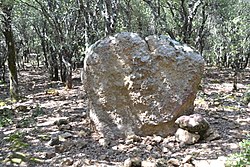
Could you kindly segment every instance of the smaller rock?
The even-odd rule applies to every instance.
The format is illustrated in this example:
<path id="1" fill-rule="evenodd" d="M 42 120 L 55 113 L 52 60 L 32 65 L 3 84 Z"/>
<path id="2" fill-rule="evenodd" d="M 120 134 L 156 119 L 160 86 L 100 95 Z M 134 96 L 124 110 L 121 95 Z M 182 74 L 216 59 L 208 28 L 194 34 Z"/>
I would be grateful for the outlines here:
<path id="1" fill-rule="evenodd" d="M 129 158 L 124 161 L 124 167 L 141 167 L 142 166 L 142 162 L 140 158 L 136 157 L 134 158 Z"/>
<path id="2" fill-rule="evenodd" d="M 211 141 L 220 139 L 221 137 L 217 130 L 212 129 L 214 128 L 209 128 L 207 131 L 207 132 L 201 137 L 207 141 Z"/>
<path id="3" fill-rule="evenodd" d="M 60 119 L 55 121 L 54 124 L 55 125 L 59 126 L 64 124 L 64 125 L 68 124 L 68 119 L 66 118 L 62 118 Z"/>
<path id="4" fill-rule="evenodd" d="M 86 119 L 87 117 L 88 116 L 86 111 L 82 113 L 81 118 Z"/>
<path id="5" fill-rule="evenodd" d="M 131 138 L 130 140 L 126 140 L 125 143 L 127 145 L 133 144 L 133 140 Z"/>
<path id="6" fill-rule="evenodd" d="M 163 147 L 162 150 L 163 153 L 167 153 L 171 152 L 169 148 L 165 147 Z"/>
<path id="7" fill-rule="evenodd" d="M 142 161 L 142 165 L 140 166 L 145 167 L 165 167 L 163 166 L 157 166 L 156 162 L 150 161 Z"/>
<path id="8" fill-rule="evenodd" d="M 125 142 L 125 140 L 121 138 L 118 140 L 118 143 L 124 144 Z"/>
<path id="9" fill-rule="evenodd" d="M 68 125 L 63 125 L 59 126 L 59 131 L 71 130 L 72 128 L 72 126 L 67 124 Z"/>
<path id="10" fill-rule="evenodd" d="M 86 137 L 90 135 L 91 134 L 90 130 L 86 130 L 88 129 L 79 131 L 77 135 L 80 137 Z"/>
<path id="11" fill-rule="evenodd" d="M 208 159 L 206 160 L 194 160 L 193 163 L 195 167 L 225 167 L 225 161 L 216 159 Z"/>
<path id="12" fill-rule="evenodd" d="M 54 152 L 47 152 L 46 154 L 45 152 L 45 157 L 46 159 L 50 159 L 56 156 L 56 153 Z"/>
<path id="13" fill-rule="evenodd" d="M 158 159 L 156 160 L 156 164 L 155 167 L 169 167 L 168 161 L 167 161 L 163 158 Z"/>
<path id="14" fill-rule="evenodd" d="M 61 165 L 62 167 L 66 166 L 70 166 L 73 165 L 74 161 L 72 158 L 67 158 L 65 159 L 64 159 Z"/>
<path id="15" fill-rule="evenodd" d="M 88 146 L 88 142 L 81 140 L 82 141 L 77 141 L 76 146 L 78 149 L 82 149 L 87 147 Z"/>
<path id="16" fill-rule="evenodd" d="M 176 139 L 177 141 L 182 143 L 185 144 L 190 144 L 190 145 L 195 143 L 200 139 L 200 135 L 191 133 L 186 130 L 184 130 L 180 128 L 179 128 L 176 133 L 176 135 L 175 133 Z"/>
<path id="17" fill-rule="evenodd" d="M 153 141 L 157 142 L 158 143 L 162 142 L 163 140 L 161 136 L 154 136 Z"/>
<path id="18" fill-rule="evenodd" d="M 125 142 L 127 144 L 131 144 L 131 142 L 141 142 L 141 137 L 133 134 L 134 135 L 128 135 Z"/>
<path id="19" fill-rule="evenodd" d="M 152 145 L 147 145 L 146 148 L 148 151 L 151 151 L 153 147 Z"/>
<path id="20" fill-rule="evenodd" d="M 108 156 L 104 154 L 100 156 L 99 159 L 101 160 L 105 160 L 107 157 Z"/>
<path id="21" fill-rule="evenodd" d="M 14 110 L 16 110 L 18 112 L 28 112 L 31 110 L 27 108 L 29 107 L 22 105 L 18 105 L 20 106 L 16 106 Z"/>
<path id="22" fill-rule="evenodd" d="M 174 150 L 175 148 L 175 143 L 174 142 L 171 142 L 167 143 L 166 147 L 171 150 Z"/>
<path id="23" fill-rule="evenodd" d="M 100 140 L 99 138 L 99 143 L 100 145 L 105 147 L 109 146 L 111 141 L 106 138 L 101 138 Z"/>
<path id="24" fill-rule="evenodd" d="M 56 145 L 55 148 L 55 152 L 58 153 L 62 153 L 69 150 L 74 146 L 74 142 L 70 141 L 66 141 L 68 142 L 64 142 L 64 143 L 60 145 Z"/>
<path id="25" fill-rule="evenodd" d="M 118 150 L 120 148 L 116 145 L 111 148 L 114 150 Z"/>
<path id="26" fill-rule="evenodd" d="M 175 122 L 179 127 L 188 131 L 192 133 L 198 132 L 201 136 L 202 135 L 208 130 L 210 126 L 206 119 L 201 116 L 203 115 L 198 114 L 194 114 L 192 115 L 186 116 L 182 116 L 178 118 Z"/>
<path id="27" fill-rule="evenodd" d="M 65 139 L 67 139 L 73 137 L 73 135 L 71 133 L 67 132 L 64 133 L 60 135 L 60 136 Z"/>
<path id="28" fill-rule="evenodd" d="M 174 158 L 172 158 L 168 160 L 167 163 L 167 164 L 175 166 L 180 166 L 180 164 L 181 164 L 179 160 Z"/>
<path id="29" fill-rule="evenodd" d="M 55 152 L 58 153 L 63 153 L 66 149 L 64 145 L 56 145 L 55 148 Z"/>
<path id="30" fill-rule="evenodd" d="M 192 159 L 192 155 L 187 155 L 182 161 L 182 163 L 190 163 Z"/>
<path id="31" fill-rule="evenodd" d="M 118 146 L 117 144 L 117 148 L 119 151 L 123 151 L 127 150 L 127 146 L 123 144 L 119 144 Z"/>
<path id="32" fill-rule="evenodd" d="M 61 144 L 61 141 L 59 140 L 59 136 L 52 136 L 49 142 L 47 143 L 51 146 L 57 145 Z"/>
<path id="33" fill-rule="evenodd" d="M 182 167 L 194 167 L 194 165 L 187 163 L 186 163 L 181 166 Z"/>

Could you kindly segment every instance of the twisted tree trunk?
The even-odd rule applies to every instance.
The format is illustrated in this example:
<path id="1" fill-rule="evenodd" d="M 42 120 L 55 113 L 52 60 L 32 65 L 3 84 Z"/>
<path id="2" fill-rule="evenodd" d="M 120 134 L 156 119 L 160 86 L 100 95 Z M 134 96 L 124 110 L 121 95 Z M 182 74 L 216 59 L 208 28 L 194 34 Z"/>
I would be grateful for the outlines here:
<path id="1" fill-rule="evenodd" d="M 8 66 L 10 78 L 10 95 L 12 99 L 18 100 L 19 95 L 18 94 L 18 79 L 17 75 L 16 58 L 16 53 L 15 46 L 12 29 L 11 25 L 11 21 L 12 5 L 5 5 L 7 6 L 2 6 L 3 16 L 2 14 L 3 22 L 3 26 L 4 24 L 3 30 L 2 30 L 5 37 L 5 39 L 7 47 L 7 56 Z"/>

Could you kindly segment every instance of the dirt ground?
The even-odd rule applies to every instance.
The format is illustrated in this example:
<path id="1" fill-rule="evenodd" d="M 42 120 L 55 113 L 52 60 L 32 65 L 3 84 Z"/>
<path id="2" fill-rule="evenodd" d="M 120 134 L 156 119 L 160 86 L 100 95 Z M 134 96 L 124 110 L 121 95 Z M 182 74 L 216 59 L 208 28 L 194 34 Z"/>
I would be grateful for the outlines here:
<path id="1" fill-rule="evenodd" d="M 202 141 L 193 145 L 182 146 L 176 141 L 174 136 L 170 136 L 166 138 L 161 138 L 154 136 L 142 137 L 139 141 L 127 142 L 122 139 L 116 143 L 104 147 L 100 145 L 99 137 L 90 123 L 88 116 L 87 99 L 80 81 L 80 69 L 74 71 L 73 80 L 73 89 L 66 90 L 63 83 L 49 81 L 47 73 L 42 68 L 38 69 L 31 68 L 19 72 L 20 91 L 23 98 L 18 103 L 13 103 L 8 100 L 8 84 L 0 84 L 0 114 L 1 118 L 0 123 L 0 166 L 110 166 L 122 166 L 126 159 L 134 157 L 138 157 L 147 162 L 149 167 L 151 162 L 161 159 L 168 159 L 173 158 L 181 160 L 188 155 L 192 156 L 194 164 L 203 161 L 210 165 L 213 160 L 224 159 L 232 153 L 239 151 L 239 147 L 238 143 L 250 136 L 250 105 L 246 103 L 244 94 L 250 87 L 250 69 L 247 69 L 239 78 L 238 91 L 232 92 L 233 85 L 232 73 L 229 69 L 207 68 L 202 81 L 201 89 L 197 95 L 195 103 L 195 113 L 200 113 L 206 118 L 213 128 L 217 130 L 220 135 L 220 139 L 208 142 Z"/>

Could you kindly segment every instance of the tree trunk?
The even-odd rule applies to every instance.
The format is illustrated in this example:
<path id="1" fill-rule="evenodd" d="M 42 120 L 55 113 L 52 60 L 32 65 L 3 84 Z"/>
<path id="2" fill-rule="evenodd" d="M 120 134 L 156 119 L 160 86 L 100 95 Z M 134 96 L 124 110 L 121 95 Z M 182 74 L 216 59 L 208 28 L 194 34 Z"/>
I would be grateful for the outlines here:
<path id="1" fill-rule="evenodd" d="M 72 66 L 71 55 L 69 51 L 65 48 L 63 48 L 62 59 L 63 63 L 65 67 L 65 76 L 66 88 L 68 89 L 72 89 Z"/>
<path id="2" fill-rule="evenodd" d="M 110 35 L 114 33 L 116 29 L 116 25 L 117 9 L 117 2 L 116 0 L 114 1 L 108 0 L 104 0 L 104 4 L 102 5 L 104 5 L 105 21 L 105 36 Z"/>
<path id="3" fill-rule="evenodd" d="M 6 63 L 6 52 L 4 47 L 2 47 L 0 48 L 2 51 L 2 55 L 0 55 L 0 74 L 1 72 L 0 81 L 1 79 L 0 83 L 1 82 L 5 83 L 6 82 L 5 78 L 6 70 L 5 61 Z"/>
<path id="4" fill-rule="evenodd" d="M 62 53 L 59 53 L 59 58 L 60 72 L 60 78 L 62 82 L 66 82 L 66 68 L 64 63 L 63 62 L 63 57 Z"/>
<path id="5" fill-rule="evenodd" d="M 54 81 L 58 81 L 59 79 L 58 68 L 58 64 L 56 52 L 52 46 L 51 45 L 50 49 L 49 64 L 48 62 L 49 66 L 49 71 L 50 79 Z"/>
<path id="6" fill-rule="evenodd" d="M 144 0 L 144 2 L 148 4 L 151 10 L 151 15 L 152 15 L 149 25 L 149 33 L 150 35 L 157 34 L 158 34 L 158 27 L 160 19 L 160 14 L 161 16 L 160 9 L 160 2 L 159 0 L 153 1 L 148 0 Z"/>
<path id="7" fill-rule="evenodd" d="M 11 18 L 12 6 L 8 5 L 3 7 L 2 10 L 4 14 L 3 22 L 4 26 L 3 34 L 4 34 L 7 47 L 7 56 L 8 66 L 10 78 L 10 95 L 12 99 L 18 100 L 18 79 L 17 74 L 16 59 L 16 55 L 15 46 L 12 29 L 11 24 Z"/>

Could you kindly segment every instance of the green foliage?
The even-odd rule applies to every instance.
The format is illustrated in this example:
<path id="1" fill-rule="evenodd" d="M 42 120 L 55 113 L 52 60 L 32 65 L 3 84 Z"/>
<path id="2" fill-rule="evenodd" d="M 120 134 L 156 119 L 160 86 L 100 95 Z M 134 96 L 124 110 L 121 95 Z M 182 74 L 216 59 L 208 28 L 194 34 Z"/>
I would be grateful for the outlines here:
<path id="1" fill-rule="evenodd" d="M 239 153 L 236 153 L 230 156 L 226 164 L 226 167 L 246 167 L 250 165 L 250 138 L 248 139 L 246 139 L 239 143 L 241 150 Z"/>
<path id="2" fill-rule="evenodd" d="M 33 117 L 37 117 L 45 114 L 45 113 L 43 109 L 44 108 L 41 108 L 39 104 L 36 104 L 35 110 L 33 111 L 32 116 Z"/>
<path id="3" fill-rule="evenodd" d="M 6 86 L 5 82 L 4 81 L 0 79 L 0 85 L 3 86 L 1 85 Z M 1 67 L 1 66 L 0 65 L 0 67 Z"/>
<path id="4" fill-rule="evenodd" d="M 2 162 L 6 163 L 17 164 L 21 164 L 23 162 L 29 162 L 34 164 L 35 163 L 39 163 L 43 162 L 43 160 L 35 157 L 30 156 L 27 154 L 20 152 L 12 152 L 11 154 L 7 156 L 7 158 Z M 29 165 L 32 166 L 34 165 Z"/>
<path id="5" fill-rule="evenodd" d="M 30 117 L 25 117 L 27 118 L 24 118 L 19 121 L 18 122 L 16 126 L 18 128 L 25 128 L 32 127 L 36 122 L 34 118 Z"/>
<path id="6" fill-rule="evenodd" d="M 250 85 L 249 85 L 247 90 L 246 91 L 243 96 L 243 102 L 246 104 L 250 103 Z"/>
<path id="7" fill-rule="evenodd" d="M 0 100 L 0 107 L 6 106 L 7 105 L 5 101 Z"/>
<path id="8" fill-rule="evenodd" d="M 47 95 L 51 95 L 58 96 L 59 94 L 59 92 L 55 89 L 48 89 L 46 92 Z"/>
<path id="9" fill-rule="evenodd" d="M 42 134 L 38 135 L 38 136 L 41 141 L 49 141 L 51 139 L 49 135 L 45 134 Z"/>
<path id="10" fill-rule="evenodd" d="M 13 123 L 13 111 L 7 108 L 2 108 L 4 109 L 0 109 L 0 127 L 4 127 L 9 125 Z"/>
<path id="11" fill-rule="evenodd" d="M 210 28 L 210 35 L 208 39 L 208 42 L 212 51 L 212 52 L 208 53 L 211 57 L 213 62 L 220 66 L 236 68 L 231 63 L 242 63 L 249 53 L 249 27 L 250 26 L 249 21 L 250 14 L 249 13 L 250 3 L 245 2 L 236 0 L 229 0 L 227 1 L 221 0 L 213 2 L 211 6 L 216 6 L 216 7 L 209 9 L 214 13 L 210 15 L 211 19 L 208 21 L 208 25 Z"/>
<path id="12" fill-rule="evenodd" d="M 29 146 L 25 140 L 25 134 L 21 132 L 18 132 L 18 131 L 14 133 L 9 135 L 6 137 L 6 141 L 10 142 L 11 144 L 10 149 L 14 151 L 17 151 L 21 149 Z"/>

